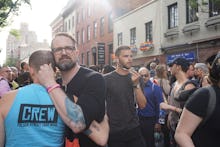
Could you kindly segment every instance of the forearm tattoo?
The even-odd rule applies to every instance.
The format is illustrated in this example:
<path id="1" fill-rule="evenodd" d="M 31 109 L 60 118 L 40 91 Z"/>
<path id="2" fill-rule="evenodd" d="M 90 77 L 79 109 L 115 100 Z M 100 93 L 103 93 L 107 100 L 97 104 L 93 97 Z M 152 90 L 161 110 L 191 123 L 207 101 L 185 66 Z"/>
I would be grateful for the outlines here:
<path id="1" fill-rule="evenodd" d="M 99 127 L 95 124 L 91 124 L 91 128 L 92 127 L 98 131 L 100 131 Z"/>
<path id="2" fill-rule="evenodd" d="M 97 123 L 92 123 L 90 126 L 90 128 L 92 128 L 96 130 L 98 133 L 100 131 L 99 127 L 95 124 Z M 84 131 L 84 134 L 88 136 L 93 133 L 91 129 L 88 129 Z"/>
<path id="3" fill-rule="evenodd" d="M 79 130 L 83 130 L 86 127 L 85 122 L 85 121 L 82 110 L 79 105 L 77 105 L 71 101 L 68 97 L 66 97 L 65 102 L 66 107 L 67 115 L 69 118 L 71 122 L 69 123 L 73 123 L 76 125 L 73 127 Z"/>

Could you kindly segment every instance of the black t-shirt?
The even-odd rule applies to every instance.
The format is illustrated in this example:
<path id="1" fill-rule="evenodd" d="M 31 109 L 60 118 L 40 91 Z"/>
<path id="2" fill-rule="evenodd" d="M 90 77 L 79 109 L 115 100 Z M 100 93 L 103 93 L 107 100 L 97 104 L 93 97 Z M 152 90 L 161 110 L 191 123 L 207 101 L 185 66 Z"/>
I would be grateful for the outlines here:
<path id="1" fill-rule="evenodd" d="M 134 93 L 131 79 L 130 75 L 120 75 L 115 71 L 112 72 L 104 76 L 106 83 L 106 87 L 107 93 L 106 91 L 107 97 L 106 95 L 107 107 L 107 113 L 109 118 L 110 128 L 110 135 L 118 132 L 127 131 L 133 129 L 139 125 L 137 114 L 135 106 Z"/>
<path id="2" fill-rule="evenodd" d="M 215 86 L 214 87 L 216 94 L 216 105 L 212 115 L 211 116 L 206 122 L 206 123 L 196 129 L 192 136 L 192 139 L 196 147 L 219 146 L 220 146 L 220 140 L 219 142 L 220 136 L 220 99 L 219 101 L 220 95 L 220 88 Z M 208 106 L 209 98 L 209 93 L 207 89 L 202 88 L 195 91 L 191 97 L 190 97 L 185 106 L 187 110 L 200 117 L 204 118 L 206 115 L 206 111 Z"/>
<path id="3" fill-rule="evenodd" d="M 65 92 L 72 101 L 73 99 L 73 95 L 77 96 L 78 98 L 77 104 L 81 106 L 84 115 L 87 128 L 88 128 L 92 121 L 95 120 L 99 122 L 102 121 L 105 113 L 105 82 L 103 76 L 99 73 L 94 71 L 87 68 L 81 67 L 77 73 L 73 78 L 68 84 L 67 86 L 63 88 Z M 66 131 L 67 138 L 68 137 L 71 141 L 76 135 L 79 139 L 80 145 L 80 147 L 98 147 L 98 145 L 97 145 L 93 142 L 85 135 L 83 133 L 75 134 L 68 128 Z"/>

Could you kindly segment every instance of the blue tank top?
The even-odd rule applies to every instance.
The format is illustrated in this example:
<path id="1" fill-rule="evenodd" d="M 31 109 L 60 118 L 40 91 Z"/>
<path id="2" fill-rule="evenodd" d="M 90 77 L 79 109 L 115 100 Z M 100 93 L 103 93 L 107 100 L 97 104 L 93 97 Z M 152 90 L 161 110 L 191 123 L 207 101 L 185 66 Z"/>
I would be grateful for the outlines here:
<path id="1" fill-rule="evenodd" d="M 35 146 L 42 147 L 59 147 L 63 146 L 64 140 L 64 124 L 60 117 L 59 117 L 54 105 L 49 96 L 46 90 L 43 86 L 36 84 L 32 84 L 18 89 L 18 91 L 13 103 L 4 121 L 6 137 L 5 147 L 31 147 Z"/>

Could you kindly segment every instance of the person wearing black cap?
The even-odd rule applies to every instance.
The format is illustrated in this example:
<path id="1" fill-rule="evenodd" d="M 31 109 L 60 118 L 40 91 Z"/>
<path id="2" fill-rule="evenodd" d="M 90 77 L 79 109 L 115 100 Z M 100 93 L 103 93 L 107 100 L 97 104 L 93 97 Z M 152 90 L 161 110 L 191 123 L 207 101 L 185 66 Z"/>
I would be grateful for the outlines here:
<path id="1" fill-rule="evenodd" d="M 182 114 L 178 125 L 176 131 L 175 138 L 178 144 L 182 147 L 186 147 L 197 146 L 201 147 L 214 146 L 220 146 L 220 140 L 219 142 L 220 134 L 220 100 L 219 102 L 220 94 L 220 51 L 213 62 L 209 72 L 209 78 L 212 84 L 211 85 L 208 91 L 208 88 L 201 88 L 199 89 L 195 92 L 193 94 L 189 99 L 186 104 Z M 212 100 L 216 101 L 210 105 L 210 101 L 214 101 Z M 209 92 L 210 89 L 214 90 L 212 91 L 214 92 Z M 214 111 L 209 112 L 210 110 L 211 109 Z"/>
<path id="2" fill-rule="evenodd" d="M 169 115 L 168 116 L 168 124 L 170 128 L 170 134 L 171 138 L 170 139 L 170 143 L 175 146 L 176 142 L 175 144 L 174 135 L 175 131 L 179 118 L 180 113 L 181 115 L 181 111 L 179 111 L 181 107 L 181 103 L 175 99 L 179 96 L 181 90 L 187 90 L 191 89 L 195 87 L 194 85 L 190 83 L 185 86 L 184 89 L 182 87 L 188 80 L 186 73 L 188 69 L 190 64 L 189 63 L 185 58 L 180 58 L 182 57 L 178 58 L 177 58 L 170 63 L 169 64 L 171 72 L 171 75 L 175 76 L 176 80 L 173 84 L 173 89 L 172 87 L 170 95 L 168 99 L 168 104 L 174 106 L 174 111 L 170 111 Z"/>

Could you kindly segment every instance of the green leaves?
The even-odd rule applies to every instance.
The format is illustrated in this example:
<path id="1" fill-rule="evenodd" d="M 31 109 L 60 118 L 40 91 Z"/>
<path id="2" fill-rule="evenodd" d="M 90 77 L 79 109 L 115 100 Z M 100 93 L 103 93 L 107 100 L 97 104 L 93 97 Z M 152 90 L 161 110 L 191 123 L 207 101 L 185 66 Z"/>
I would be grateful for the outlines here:
<path id="1" fill-rule="evenodd" d="M 219 6 L 220 4 L 220 0 L 202 0 L 201 2 L 198 0 L 189 0 L 189 4 L 191 8 L 196 8 L 200 7 L 201 11 L 201 12 L 205 13 L 209 13 L 210 10 L 207 11 L 206 8 L 206 6 L 207 8 L 210 2 L 212 5 Z"/>
<path id="2" fill-rule="evenodd" d="M 0 0 L 0 28 L 2 28 L 8 25 L 9 21 L 9 17 L 16 15 L 18 15 L 19 10 L 20 6 L 26 4 L 31 6 L 30 1 L 31 0 Z"/>
<path id="3" fill-rule="evenodd" d="M 189 5 L 193 8 L 197 8 L 198 6 L 197 0 L 189 0 Z"/>
<path id="4" fill-rule="evenodd" d="M 10 34 L 18 39 L 20 36 L 20 32 L 19 31 L 15 29 L 11 29 L 10 32 Z"/>

